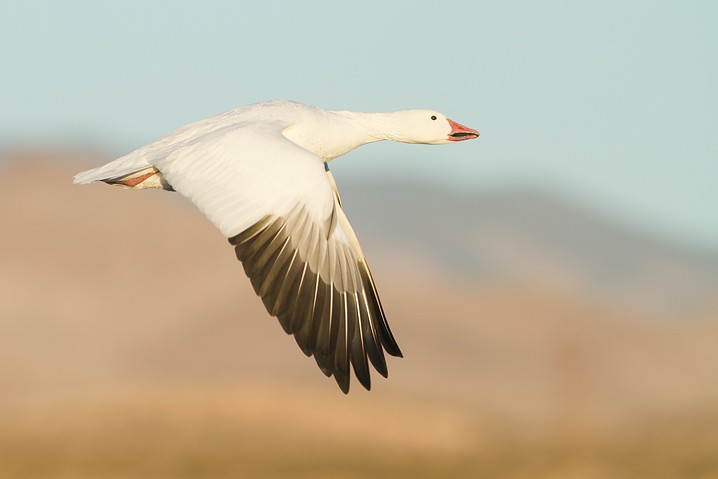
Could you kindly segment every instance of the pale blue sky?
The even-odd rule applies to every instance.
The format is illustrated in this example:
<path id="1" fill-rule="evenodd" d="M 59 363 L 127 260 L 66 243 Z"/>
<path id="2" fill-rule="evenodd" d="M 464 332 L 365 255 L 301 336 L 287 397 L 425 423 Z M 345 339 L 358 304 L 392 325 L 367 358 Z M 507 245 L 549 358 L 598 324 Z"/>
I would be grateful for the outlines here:
<path id="1" fill-rule="evenodd" d="M 328 108 L 367 111 L 385 111 L 409 108 L 434 108 L 482 133 L 480 140 L 442 147 L 381 144 L 368 145 L 333 163 L 339 177 L 408 174 L 429 181 L 475 191 L 514 185 L 533 185 L 558 192 L 642 230 L 658 232 L 668 238 L 718 252 L 718 92 L 718 1 L 609 1 L 596 2 L 476 1 L 265 1 L 5 1 L 0 4 L 0 148 L 9 145 L 90 143 L 120 154 L 152 140 L 185 123 L 245 104 L 272 98 L 289 98 Z"/>

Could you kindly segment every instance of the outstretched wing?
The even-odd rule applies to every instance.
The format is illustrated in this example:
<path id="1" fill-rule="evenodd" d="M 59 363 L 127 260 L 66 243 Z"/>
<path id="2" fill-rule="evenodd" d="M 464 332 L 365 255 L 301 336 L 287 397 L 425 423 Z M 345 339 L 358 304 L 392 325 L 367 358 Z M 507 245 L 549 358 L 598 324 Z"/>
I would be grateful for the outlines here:
<path id="1" fill-rule="evenodd" d="M 215 132 L 175 152 L 155 165 L 174 189 L 186 196 L 228 237 L 256 292 L 262 299 L 269 313 L 277 317 L 286 332 L 293 335 L 303 352 L 314 357 L 321 370 L 328 376 L 334 376 L 342 391 L 349 392 L 350 363 L 360 383 L 370 389 L 369 362 L 386 378 L 387 370 L 384 352 L 396 356 L 402 356 L 389 328 L 371 274 L 356 237 L 343 211 L 331 174 L 325 171 L 321 159 L 284 138 L 277 127 L 259 128 L 254 126 Z"/>

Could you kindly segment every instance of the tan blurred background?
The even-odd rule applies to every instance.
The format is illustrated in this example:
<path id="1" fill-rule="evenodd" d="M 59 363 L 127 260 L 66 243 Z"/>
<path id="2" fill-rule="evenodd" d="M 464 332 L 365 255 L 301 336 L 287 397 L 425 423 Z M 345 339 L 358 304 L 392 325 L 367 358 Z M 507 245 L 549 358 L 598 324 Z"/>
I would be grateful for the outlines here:
<path id="1" fill-rule="evenodd" d="M 155 477 L 322 477 L 659 478 L 718 477 L 718 260 L 627 231 L 547 193 L 520 191 L 464 196 L 416 183 L 394 185 L 338 179 L 346 208 L 372 266 L 388 318 L 406 358 L 390 360 L 387 381 L 375 374 L 371 393 L 354 383 L 345 397 L 265 312 L 224 238 L 184 198 L 166 192 L 128 191 L 102 185 L 72 186 L 72 174 L 110 159 L 102 154 L 79 151 L 5 151 L 0 166 L 0 477 L 46 478 Z"/>

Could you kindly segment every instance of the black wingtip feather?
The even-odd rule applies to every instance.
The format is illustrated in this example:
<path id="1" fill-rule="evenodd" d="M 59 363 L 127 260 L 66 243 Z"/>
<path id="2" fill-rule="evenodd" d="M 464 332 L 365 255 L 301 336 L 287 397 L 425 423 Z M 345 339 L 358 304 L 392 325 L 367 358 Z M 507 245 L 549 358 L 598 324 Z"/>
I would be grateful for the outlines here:
<path id="1" fill-rule="evenodd" d="M 268 312 L 279 319 L 280 324 L 288 334 L 292 334 L 303 353 L 314 358 L 321 371 L 327 376 L 333 376 L 343 393 L 349 393 L 352 369 L 358 381 L 366 390 L 371 390 L 371 365 L 383 377 L 389 376 L 385 353 L 398 357 L 404 357 L 391 332 L 371 274 L 365 261 L 345 252 L 339 260 L 342 264 L 356 262 L 358 276 L 344 276 L 344 283 L 351 281 L 347 291 L 342 291 L 310 268 L 306 258 L 300 256 L 295 245 L 291 223 L 277 217 L 264 218 L 243 232 L 229 239 L 256 292 L 261 298 Z M 300 236 L 313 238 L 321 235 L 304 231 Z M 306 225 L 300 219 L 295 225 Z M 295 210 L 291 215 L 303 213 Z"/>
<path id="2" fill-rule="evenodd" d="M 321 371 L 328 377 L 332 376 L 334 371 L 333 367 L 328 367 L 328 363 L 326 355 L 321 353 L 315 352 L 314 357 L 317 364 Z"/>
<path id="3" fill-rule="evenodd" d="M 334 375 L 335 379 L 341 390 L 344 394 L 348 394 L 350 385 L 350 381 L 349 372 L 334 371 Z"/>

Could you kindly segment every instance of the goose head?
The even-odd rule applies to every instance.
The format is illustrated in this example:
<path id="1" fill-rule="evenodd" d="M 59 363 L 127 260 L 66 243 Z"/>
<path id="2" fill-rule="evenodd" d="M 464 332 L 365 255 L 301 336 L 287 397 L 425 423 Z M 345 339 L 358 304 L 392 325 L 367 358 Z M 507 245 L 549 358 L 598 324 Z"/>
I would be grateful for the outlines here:
<path id="1" fill-rule="evenodd" d="M 444 144 L 477 138 L 480 135 L 478 131 L 462 125 L 453 121 L 440 112 L 429 110 L 408 110 L 394 113 L 397 121 L 395 125 L 396 131 L 392 132 L 392 140 L 407 143 L 436 144 Z"/>
<path id="2" fill-rule="evenodd" d="M 283 135 L 296 144 L 314 153 L 325 161 L 329 161 L 367 143 L 385 140 L 407 143 L 430 144 L 445 144 L 477 138 L 479 132 L 451 120 L 441 113 L 433 110 L 408 110 L 386 113 L 369 113 L 346 111 L 324 111 L 318 116 L 316 109 L 312 109 L 309 114 L 282 130 Z"/>

